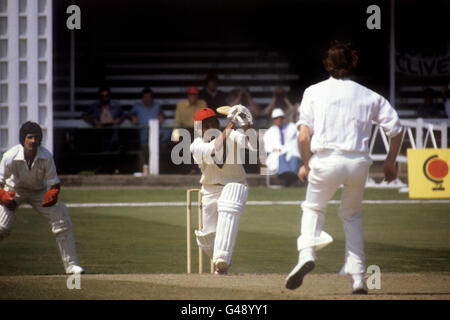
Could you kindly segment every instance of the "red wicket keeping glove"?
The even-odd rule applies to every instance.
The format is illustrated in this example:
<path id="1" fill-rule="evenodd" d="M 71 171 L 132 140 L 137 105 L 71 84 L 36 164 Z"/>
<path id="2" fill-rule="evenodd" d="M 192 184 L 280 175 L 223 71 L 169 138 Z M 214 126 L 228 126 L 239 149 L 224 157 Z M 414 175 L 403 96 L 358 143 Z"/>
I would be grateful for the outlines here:
<path id="1" fill-rule="evenodd" d="M 0 202 L 8 209 L 12 211 L 15 211 L 17 204 L 14 199 L 15 193 L 16 192 L 8 192 L 2 189 L 0 189 Z"/>
<path id="2" fill-rule="evenodd" d="M 42 204 L 43 207 L 48 207 L 52 206 L 56 204 L 59 191 L 58 189 L 50 189 L 45 195 Z"/>

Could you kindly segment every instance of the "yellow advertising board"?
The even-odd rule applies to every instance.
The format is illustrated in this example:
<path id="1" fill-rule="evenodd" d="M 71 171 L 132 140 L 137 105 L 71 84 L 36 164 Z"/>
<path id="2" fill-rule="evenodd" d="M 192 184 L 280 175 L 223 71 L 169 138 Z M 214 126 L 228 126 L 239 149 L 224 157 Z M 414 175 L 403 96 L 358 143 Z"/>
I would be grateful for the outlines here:
<path id="1" fill-rule="evenodd" d="M 407 152 L 409 191 L 409 198 L 450 198 L 450 174 L 449 170 L 450 164 L 450 149 L 408 149 Z"/>

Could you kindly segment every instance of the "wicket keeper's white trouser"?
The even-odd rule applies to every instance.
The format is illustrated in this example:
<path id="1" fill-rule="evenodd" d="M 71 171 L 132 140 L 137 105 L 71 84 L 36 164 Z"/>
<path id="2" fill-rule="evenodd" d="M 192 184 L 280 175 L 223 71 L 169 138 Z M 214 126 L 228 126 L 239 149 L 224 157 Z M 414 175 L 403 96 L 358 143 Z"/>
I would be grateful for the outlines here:
<path id="1" fill-rule="evenodd" d="M 340 272 L 347 274 L 356 274 L 365 273 L 365 263 L 361 209 L 364 189 L 370 166 L 372 162 L 368 154 L 331 151 L 326 151 L 315 154 L 310 161 L 310 169 L 306 198 L 302 205 L 301 234 L 297 241 L 301 259 L 302 251 L 311 252 L 315 245 L 309 245 L 323 235 L 322 228 L 325 218 L 327 204 L 339 187 L 343 185 L 340 207 L 338 213 L 343 225 L 345 233 L 345 263 Z"/>
<path id="2" fill-rule="evenodd" d="M 66 271 L 70 265 L 78 265 L 78 261 L 76 252 L 75 243 L 72 231 L 72 224 L 65 204 L 59 202 L 50 207 L 43 207 L 41 204 L 47 191 L 46 189 L 37 191 L 27 190 L 9 190 L 16 192 L 15 199 L 18 208 L 23 201 L 28 203 L 48 221 L 56 238 L 57 245 Z M 16 219 L 16 213 L 8 209 L 3 205 L 0 204 L 0 239 L 5 238 L 10 234 Z"/>

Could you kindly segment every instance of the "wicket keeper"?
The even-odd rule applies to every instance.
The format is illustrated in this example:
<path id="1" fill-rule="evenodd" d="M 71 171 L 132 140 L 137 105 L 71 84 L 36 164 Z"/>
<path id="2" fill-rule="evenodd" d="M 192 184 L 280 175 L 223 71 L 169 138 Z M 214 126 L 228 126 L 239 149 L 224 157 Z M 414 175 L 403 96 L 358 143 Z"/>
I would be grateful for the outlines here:
<path id="1" fill-rule="evenodd" d="M 56 238 L 57 246 L 60 253 L 66 274 L 79 274 L 84 272 L 83 268 L 79 266 L 72 229 L 72 225 L 67 208 L 64 203 L 57 202 L 58 195 L 60 190 L 60 181 L 57 175 L 55 164 L 51 152 L 41 145 L 42 137 L 42 129 L 38 124 L 30 121 L 23 124 L 20 130 L 20 143 L 7 151 L 0 162 L 0 240 L 9 236 L 16 219 L 16 209 L 24 202 L 28 203 L 49 222 L 52 231 Z"/>

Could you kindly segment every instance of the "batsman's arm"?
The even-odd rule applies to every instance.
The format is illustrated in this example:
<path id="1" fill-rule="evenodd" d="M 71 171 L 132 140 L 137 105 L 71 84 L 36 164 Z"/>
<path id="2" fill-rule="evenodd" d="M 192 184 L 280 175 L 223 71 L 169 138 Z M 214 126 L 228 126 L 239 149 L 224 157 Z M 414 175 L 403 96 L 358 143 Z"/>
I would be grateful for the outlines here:
<path id="1" fill-rule="evenodd" d="M 235 125 L 234 123 L 230 121 L 222 132 L 220 136 L 219 137 L 215 139 L 215 143 L 214 144 L 215 150 L 221 150 L 224 142 L 226 139 L 226 138 L 234 127 Z"/>

